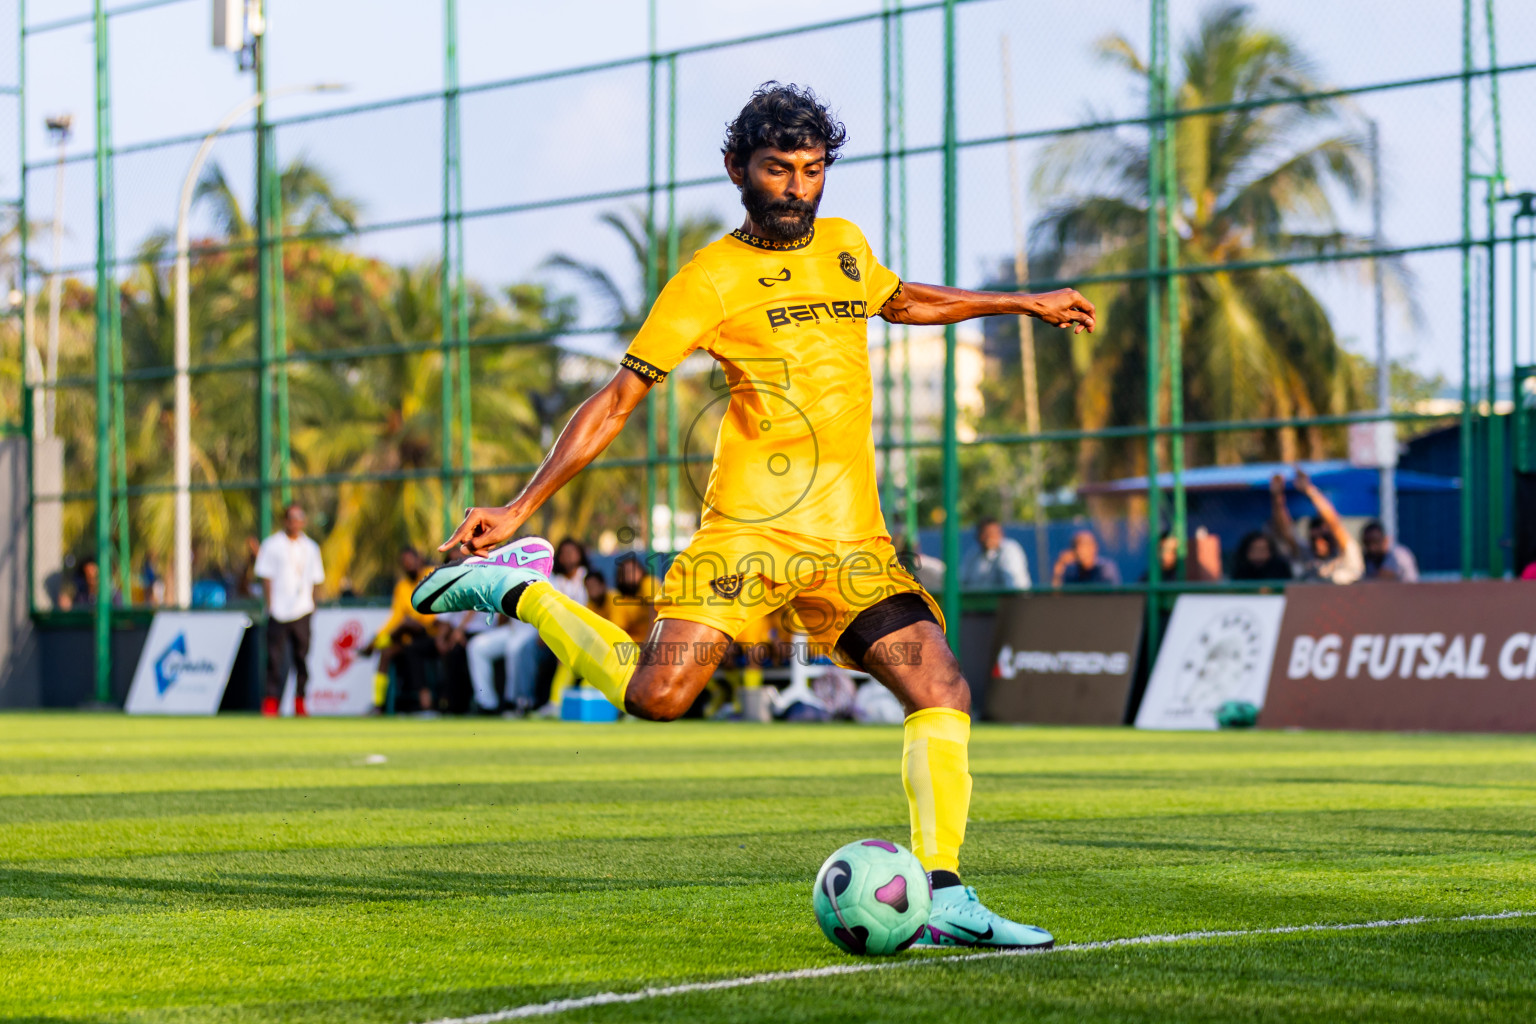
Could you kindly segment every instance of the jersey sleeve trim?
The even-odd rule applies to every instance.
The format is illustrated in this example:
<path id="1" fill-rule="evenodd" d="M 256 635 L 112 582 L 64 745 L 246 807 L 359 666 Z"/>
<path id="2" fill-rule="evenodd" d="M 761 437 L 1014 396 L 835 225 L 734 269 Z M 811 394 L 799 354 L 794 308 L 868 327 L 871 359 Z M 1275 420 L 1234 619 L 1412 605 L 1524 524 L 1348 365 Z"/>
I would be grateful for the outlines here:
<path id="1" fill-rule="evenodd" d="M 620 359 L 620 365 L 653 383 L 661 383 L 667 378 L 668 373 L 649 363 L 626 352 Z"/>
<path id="2" fill-rule="evenodd" d="M 875 309 L 873 316 L 879 316 L 885 307 L 895 298 L 901 293 L 903 286 L 902 280 L 898 278 L 894 290 L 881 301 L 879 305 Z"/>

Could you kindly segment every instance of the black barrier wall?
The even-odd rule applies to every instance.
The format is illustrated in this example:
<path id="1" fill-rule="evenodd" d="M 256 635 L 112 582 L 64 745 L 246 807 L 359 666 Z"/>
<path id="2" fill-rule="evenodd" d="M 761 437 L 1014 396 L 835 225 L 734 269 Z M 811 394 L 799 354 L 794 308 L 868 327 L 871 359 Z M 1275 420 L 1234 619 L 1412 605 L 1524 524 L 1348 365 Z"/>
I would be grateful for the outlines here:
<path id="1" fill-rule="evenodd" d="M 1145 598 L 1140 595 L 1100 594 L 1045 594 L 1008 596 L 998 606 L 985 706 L 988 718 L 1006 722 L 1118 725 L 1126 721 L 1145 617 Z"/>

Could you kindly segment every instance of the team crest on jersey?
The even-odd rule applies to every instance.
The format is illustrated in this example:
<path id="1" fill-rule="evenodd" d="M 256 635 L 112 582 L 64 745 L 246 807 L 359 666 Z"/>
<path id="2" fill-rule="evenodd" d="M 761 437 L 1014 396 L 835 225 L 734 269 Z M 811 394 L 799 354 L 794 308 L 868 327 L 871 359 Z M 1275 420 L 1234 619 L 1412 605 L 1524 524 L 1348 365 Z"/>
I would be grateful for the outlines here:
<path id="1" fill-rule="evenodd" d="M 736 598 L 741 592 L 745 578 L 744 574 L 732 574 L 711 580 L 709 585 L 714 592 L 721 597 L 728 600 Z"/>
<path id="2" fill-rule="evenodd" d="M 839 253 L 839 258 L 842 271 L 847 277 L 854 281 L 860 281 L 860 272 L 855 257 L 848 252 L 844 251 Z"/>

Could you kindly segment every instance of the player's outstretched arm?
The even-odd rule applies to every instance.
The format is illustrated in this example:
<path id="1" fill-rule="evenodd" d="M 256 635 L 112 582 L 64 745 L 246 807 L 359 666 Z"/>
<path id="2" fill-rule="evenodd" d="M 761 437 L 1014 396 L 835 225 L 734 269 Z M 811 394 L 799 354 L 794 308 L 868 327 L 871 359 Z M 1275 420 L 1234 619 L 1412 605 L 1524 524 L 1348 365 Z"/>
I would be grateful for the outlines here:
<path id="1" fill-rule="evenodd" d="M 578 408 L 524 490 L 504 507 L 470 507 L 455 533 L 439 547 L 438 551 L 477 555 L 513 539 L 518 529 L 539 507 L 586 466 L 611 443 L 650 388 L 650 382 L 630 370 L 621 368 L 613 378 Z"/>
<path id="2" fill-rule="evenodd" d="M 980 292 L 914 282 L 904 282 L 898 292 L 880 310 L 879 315 L 888 322 L 918 325 L 950 324 L 978 317 L 997 315 L 1028 315 L 1062 328 L 1072 328 L 1075 334 L 1095 330 L 1095 306 L 1077 291 L 1069 288 L 1039 294 Z"/>

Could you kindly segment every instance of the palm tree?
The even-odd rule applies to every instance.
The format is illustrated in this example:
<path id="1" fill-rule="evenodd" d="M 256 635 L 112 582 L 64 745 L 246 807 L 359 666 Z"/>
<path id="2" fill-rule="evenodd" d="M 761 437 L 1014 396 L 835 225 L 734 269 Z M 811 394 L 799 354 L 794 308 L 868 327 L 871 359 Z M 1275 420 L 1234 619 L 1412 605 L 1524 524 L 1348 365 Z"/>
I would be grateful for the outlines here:
<path id="1" fill-rule="evenodd" d="M 1334 197 L 1359 200 L 1369 170 L 1361 139 L 1345 126 L 1341 101 L 1317 99 L 1186 118 L 1176 121 L 1176 166 L 1179 196 L 1173 219 L 1181 265 L 1214 264 L 1368 247 L 1368 240 L 1341 230 Z M 1176 279 L 1184 343 L 1185 419 L 1213 421 L 1308 416 L 1349 411 L 1363 398 L 1364 380 L 1340 344 L 1323 306 L 1293 269 L 1278 267 L 1205 273 Z M 1070 137 L 1049 147 L 1033 181 L 1049 210 L 1031 230 L 1031 266 L 1053 278 L 1132 271 L 1147 265 L 1147 148 L 1140 132 L 1102 132 Z M 1091 429 L 1146 421 L 1145 393 L 1139 385 L 1147 371 L 1146 284 L 1137 281 L 1084 288 L 1101 309 L 1100 332 L 1063 339 L 1041 335 L 1042 380 L 1057 382 L 1041 397 L 1059 420 Z M 1217 106 L 1317 91 L 1322 87 L 1311 60 L 1284 36 L 1255 25 L 1248 6 L 1233 4 L 1210 8 L 1178 57 L 1169 92 L 1179 108 Z M 1227 463 L 1264 456 L 1292 460 L 1302 454 L 1297 431 L 1286 429 L 1275 438 L 1243 433 L 1191 437 L 1192 458 Z M 1145 468 L 1144 444 L 1085 443 L 1079 447 L 1078 474 L 1086 480 Z M 1128 40 L 1112 35 L 1098 46 L 1109 62 L 1146 80 L 1147 67 Z M 1310 456 L 1322 455 L 1329 433 L 1311 427 L 1302 433 Z"/>
<path id="2" fill-rule="evenodd" d="M 441 484 L 433 471 L 440 459 L 442 353 L 432 349 L 348 360 L 311 360 L 303 356 L 344 347 L 403 348 L 441 338 L 439 264 L 400 268 L 342 248 L 334 238 L 289 238 L 282 247 L 288 351 L 299 357 L 288 365 L 292 475 L 375 476 L 300 491 L 320 529 L 331 588 L 347 578 L 360 588 L 390 576 L 400 544 L 436 545 Z M 255 351 L 256 252 L 228 244 L 253 238 L 251 223 L 216 165 L 206 172 L 197 191 L 226 237 L 196 243 L 190 281 L 193 363 L 248 359 Z M 473 449 L 476 465 L 528 462 L 536 457 L 537 419 L 514 381 L 552 374 L 546 346 L 476 346 L 472 351 Z M 199 375 L 193 389 L 193 481 L 213 483 L 257 476 L 258 457 L 251 401 L 255 382 L 248 371 Z M 148 240 L 122 293 L 124 341 L 128 365 L 167 364 L 172 350 L 171 298 L 164 270 L 167 239 L 161 234 Z M 498 296 L 471 282 L 467 287 L 468 334 L 471 338 L 548 331 L 568 318 L 567 305 L 537 286 L 515 285 Z M 130 484 L 162 482 L 168 477 L 172 421 L 170 381 L 157 380 L 129 386 Z M 358 205 L 340 194 L 319 170 L 298 160 L 282 172 L 284 233 L 345 232 L 358 221 Z M 201 492 L 194 502 L 194 530 L 206 565 L 239 568 L 241 539 L 256 531 L 256 494 L 244 490 Z M 134 503 L 135 550 L 169 551 L 172 525 L 170 496 L 152 496 Z"/>
<path id="3" fill-rule="evenodd" d="M 646 286 L 654 238 L 658 292 L 680 268 L 669 265 L 666 231 L 653 223 L 646 208 L 634 207 L 627 217 L 611 211 L 601 214 L 598 219 L 619 234 L 632 257 L 634 278 L 629 285 L 621 285 L 600 265 L 558 252 L 545 259 L 545 266 L 573 274 L 595 293 L 607 308 L 608 322 L 616 325 L 616 333 L 626 341 L 634 335 L 649 309 L 646 299 Z M 685 216 L 677 225 L 679 266 L 689 261 L 698 250 L 716 240 L 723 230 L 723 222 L 712 213 Z"/>

